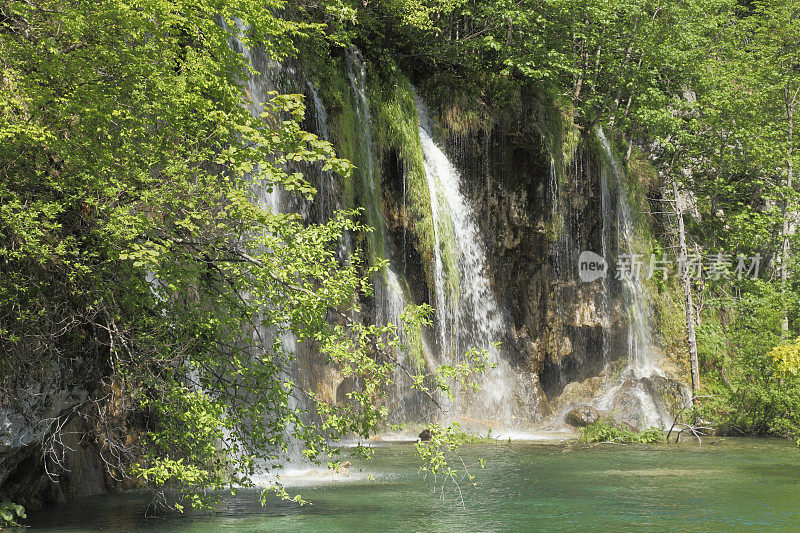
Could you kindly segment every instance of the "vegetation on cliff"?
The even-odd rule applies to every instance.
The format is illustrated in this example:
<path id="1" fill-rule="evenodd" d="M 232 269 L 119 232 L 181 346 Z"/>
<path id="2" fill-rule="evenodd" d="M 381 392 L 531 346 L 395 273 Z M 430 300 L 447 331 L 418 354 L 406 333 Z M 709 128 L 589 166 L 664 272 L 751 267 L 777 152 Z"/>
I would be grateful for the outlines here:
<path id="1" fill-rule="evenodd" d="M 357 212 L 342 212 L 328 223 L 305 225 L 298 215 L 274 213 L 258 198 L 265 193 L 294 195 L 309 200 L 315 192 L 297 164 L 311 162 L 347 178 L 353 165 L 336 157 L 330 144 L 299 128 L 305 110 L 299 95 L 270 94 L 258 117 L 249 112 L 243 83 L 253 65 L 230 44 L 232 38 L 251 48 L 266 45 L 268 58 L 279 59 L 296 50 L 294 41 L 319 28 L 276 16 L 280 3 L 236 2 L 19 2 L 0 3 L 0 48 L 2 55 L 0 114 L 0 333 L 3 403 L 9 410 L 27 399 L 29 384 L 49 380 L 55 389 L 81 387 L 89 392 L 86 401 L 56 415 L 57 420 L 83 415 L 112 477 L 132 475 L 159 490 L 177 490 L 191 506 L 203 505 L 203 495 L 228 486 L 249 485 L 256 470 L 278 464 L 292 441 L 299 442 L 308 460 L 336 460 L 335 442 L 344 435 L 371 436 L 386 419 L 385 392 L 399 363 L 384 348 L 398 343 L 393 326 L 369 326 L 357 321 L 359 296 L 371 294 L 369 275 L 383 266 L 379 261 L 364 265 L 355 249 L 344 264 L 335 256 L 341 234 L 369 231 L 351 220 Z M 348 379 L 358 383 L 343 402 L 332 403 L 290 381 L 293 348 L 285 340 L 314 347 Z M 475 351 L 467 364 L 443 369 L 449 379 L 414 375 L 414 385 L 429 395 L 483 367 L 482 355 Z M 60 454 L 55 443 L 43 460 L 48 471 L 57 471 Z M 418 325 L 425 313 L 406 313 Z"/>
<path id="2" fill-rule="evenodd" d="M 671 212 L 683 197 L 692 207 L 673 216 L 655 215 L 663 227 L 661 249 L 672 250 L 680 231 L 689 252 L 731 260 L 739 255 L 764 259 L 755 278 L 718 274 L 707 261 L 685 287 L 687 327 L 697 332 L 698 394 L 713 393 L 695 414 L 730 433 L 800 435 L 800 380 L 795 345 L 800 293 L 794 252 L 797 202 L 794 172 L 799 151 L 794 119 L 800 101 L 800 11 L 790 1 L 389 0 L 385 2 L 238 0 L 63 1 L 60 0 L 0 0 L 0 384 L 5 408 L 38 379 L 87 388 L 88 400 L 77 410 L 90 421 L 111 473 L 132 474 L 152 485 L 178 488 L 197 506 L 202 491 L 249 483 L 257 465 L 275 465 L 292 438 L 302 442 L 305 455 L 313 460 L 337 454 L 331 444 L 343 435 L 371 436 L 387 417 L 383 397 L 398 364 L 382 349 L 397 342 L 393 326 L 370 326 L 353 319 L 370 290 L 369 275 L 382 268 L 382 244 L 373 238 L 368 262 L 356 250 L 344 264 L 335 257 L 341 234 L 350 231 L 370 240 L 358 210 L 352 164 L 299 126 L 305 113 L 300 96 L 272 94 L 254 117 L 244 104 L 249 102 L 244 82 L 254 67 L 230 40 L 237 39 L 247 48 L 263 48 L 270 59 L 315 54 L 342 67 L 341 52 L 351 46 L 361 47 L 373 68 L 395 83 L 373 86 L 380 147 L 399 144 L 412 196 L 420 254 L 430 264 L 433 224 L 424 192 L 416 124 L 411 122 L 413 97 L 401 68 L 439 102 L 458 92 L 473 113 L 462 122 L 489 120 L 524 86 L 560 108 L 585 136 L 602 125 L 619 147 L 633 176 L 646 151 L 659 173 L 647 192 L 655 194 L 653 212 Z M 342 177 L 348 209 L 328 223 L 305 225 L 296 215 L 271 212 L 253 191 L 253 182 L 263 190 L 310 199 L 315 193 L 300 164 L 313 163 Z M 334 404 L 300 388 L 287 377 L 293 354 L 281 338 L 312 346 L 358 385 Z M 351 135 L 358 127 L 343 81 L 331 85 L 341 122 L 331 138 L 361 167 L 371 163 Z M 419 389 L 448 391 L 443 376 L 465 381 L 486 363 L 479 352 L 466 365 L 443 369 L 439 377 L 413 375 Z M 687 358 L 694 333 L 667 341 Z M 438 441 L 448 450 L 460 432 L 442 429 Z M 379 205 L 375 197 L 366 218 L 374 227 Z M 409 313 L 418 329 L 423 313 Z M 574 137 L 553 144 L 575 146 Z M 439 454 L 430 468 L 443 468 Z"/>

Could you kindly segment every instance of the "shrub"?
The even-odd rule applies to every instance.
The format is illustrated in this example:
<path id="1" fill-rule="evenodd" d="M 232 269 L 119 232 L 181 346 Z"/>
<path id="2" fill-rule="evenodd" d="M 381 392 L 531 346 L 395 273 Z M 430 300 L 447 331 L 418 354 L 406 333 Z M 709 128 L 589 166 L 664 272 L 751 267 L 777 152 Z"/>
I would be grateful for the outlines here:
<path id="1" fill-rule="evenodd" d="M 592 442 L 640 443 L 649 444 L 662 442 L 665 440 L 663 433 L 660 429 L 653 427 L 644 430 L 640 432 L 622 429 L 615 427 L 609 420 L 599 420 L 587 426 L 582 429 L 582 435 L 579 441 L 587 443 Z"/>
<path id="2" fill-rule="evenodd" d="M 23 506 L 6 500 L 7 501 L 0 502 L 0 529 L 9 527 L 20 526 L 18 520 L 26 518 L 25 510 Z"/>

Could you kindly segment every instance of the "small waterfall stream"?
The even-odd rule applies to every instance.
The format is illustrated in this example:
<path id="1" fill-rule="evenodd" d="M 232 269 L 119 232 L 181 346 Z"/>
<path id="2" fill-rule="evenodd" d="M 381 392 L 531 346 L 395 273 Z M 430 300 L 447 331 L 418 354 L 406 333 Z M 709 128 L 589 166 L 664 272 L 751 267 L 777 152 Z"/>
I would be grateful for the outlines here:
<path id="1" fill-rule="evenodd" d="M 643 427 L 663 427 L 669 423 L 668 416 L 660 411 L 651 393 L 646 390 L 644 381 L 654 376 L 664 377 L 656 359 L 654 338 L 650 322 L 650 304 L 643 283 L 644 272 L 633 267 L 616 273 L 621 283 L 623 303 L 628 317 L 627 340 L 627 368 L 622 377 L 624 381 L 611 388 L 597 401 L 601 408 L 610 409 L 616 395 L 627 385 L 632 386 L 631 393 L 639 402 Z M 603 149 L 606 161 L 601 172 L 601 194 L 603 229 L 603 252 L 609 262 L 613 256 L 618 259 L 617 269 L 620 265 L 619 257 L 637 258 L 636 237 L 633 209 L 624 181 L 624 176 L 602 128 L 598 128 L 597 135 Z M 609 280 L 604 280 L 604 308 L 608 311 Z M 612 253 L 612 228 L 616 235 L 616 253 Z M 617 203 L 613 207 L 611 186 L 616 188 Z"/>
<path id="2" fill-rule="evenodd" d="M 277 349 L 276 359 L 284 359 L 285 363 L 281 371 L 283 381 L 295 383 L 309 377 L 302 375 L 301 364 L 308 356 L 308 347 L 299 344 L 296 335 L 288 328 L 268 327 L 260 326 L 253 331 L 253 339 L 271 353 Z M 319 470 L 318 466 L 309 461 L 302 451 L 304 446 L 295 434 L 297 428 L 290 422 L 284 429 L 287 446 L 286 451 L 280 454 L 281 469 L 265 467 L 265 472 L 254 477 L 256 484 L 268 486 L 281 476 L 293 476 Z M 259 206 L 277 214 L 296 212 L 305 220 L 309 220 L 311 204 L 304 200 L 298 200 L 278 187 L 269 187 L 262 182 L 253 179 L 252 190 Z M 276 62 L 268 61 L 263 72 L 249 76 L 246 81 L 247 94 L 251 98 L 247 105 L 253 115 L 258 116 L 263 110 L 263 104 L 269 97 L 269 92 L 279 88 L 281 77 L 286 74 L 282 66 Z M 336 201 L 331 201 L 336 195 L 331 173 L 321 172 L 319 182 L 322 221 L 326 220 L 337 207 Z M 309 84 L 314 104 L 316 124 L 320 138 L 327 140 L 327 114 L 313 87 Z M 240 41 L 237 36 L 231 38 L 233 48 L 239 49 L 249 64 L 254 66 L 263 58 Z M 287 396 L 288 408 L 293 411 L 311 411 L 304 396 L 294 390 Z M 349 242 L 345 236 L 342 246 L 349 250 Z M 240 25 L 237 21 L 237 30 L 244 31 Z M 268 308 L 261 313 L 269 313 Z M 326 204 L 326 198 L 332 203 Z M 265 418 L 271 413 L 264 413 Z"/>
<path id="3" fill-rule="evenodd" d="M 329 170 L 324 170 L 324 165 L 318 164 L 317 175 L 317 194 L 314 201 L 317 213 L 318 221 L 322 223 L 332 220 L 337 212 L 342 209 L 341 195 L 339 194 L 333 173 Z M 322 101 L 313 83 L 308 80 L 307 85 L 311 93 L 315 119 L 316 133 L 319 138 L 325 141 L 329 141 L 328 124 L 328 114 Z M 342 263 L 350 261 L 352 246 L 350 234 L 346 231 L 340 238 L 337 253 L 338 260 Z"/>
<path id="4" fill-rule="evenodd" d="M 420 121 L 419 132 L 430 196 L 435 234 L 435 282 L 436 317 L 441 363 L 452 364 L 459 362 L 465 351 L 473 347 L 487 350 L 493 367 L 479 378 L 480 391 L 460 392 L 450 407 L 450 418 L 482 423 L 491 427 L 507 428 L 515 425 L 514 406 L 523 387 L 518 387 L 518 379 L 507 360 L 502 355 L 502 349 L 492 345 L 503 340 L 509 326 L 495 298 L 487 272 L 487 262 L 472 205 L 461 191 L 461 177 L 440 147 L 434 142 L 427 108 L 417 96 L 416 103 Z M 455 273 L 446 269 L 447 253 L 452 254 Z"/>
<path id="5" fill-rule="evenodd" d="M 355 49 L 349 49 L 346 54 L 348 74 L 356 117 L 356 130 L 359 134 L 355 160 L 356 172 L 360 180 L 360 190 L 362 194 L 362 206 L 365 211 L 367 223 L 374 230 L 368 234 L 369 246 L 369 251 L 373 258 L 386 258 L 386 248 L 384 222 L 382 213 L 380 183 L 376 183 L 373 147 L 371 116 L 367 91 L 367 69 L 359 51 Z"/>
<path id="6" fill-rule="evenodd" d="M 333 176 L 331 171 L 320 169 L 318 173 L 317 194 L 315 198 L 319 220 L 324 221 L 330 220 L 336 211 L 342 208 L 339 203 Z M 328 119 L 328 115 L 323 103 L 319 96 L 313 83 L 308 80 L 307 85 L 311 94 L 315 118 L 316 134 L 322 140 L 329 141 L 328 127 L 327 123 Z"/>
<path id="7" fill-rule="evenodd" d="M 409 339 L 401 318 L 407 302 L 403 281 L 395 269 L 401 268 L 388 241 L 382 209 L 382 195 L 379 176 L 375 176 L 375 159 L 373 151 L 372 126 L 367 91 L 367 69 L 360 52 L 351 48 L 347 53 L 348 78 L 350 83 L 356 116 L 357 130 L 360 134 L 358 142 L 357 166 L 361 185 L 362 203 L 365 210 L 368 224 L 374 230 L 368 234 L 370 252 L 374 258 L 389 260 L 382 274 L 375 275 L 374 284 L 375 320 L 378 325 L 394 324 L 401 344 L 407 344 Z M 399 422 L 407 422 L 411 415 L 408 404 L 417 404 L 414 393 L 409 394 L 410 380 L 399 368 L 395 374 L 395 386 L 390 393 L 391 408 L 390 419 Z M 399 354 L 398 359 L 413 369 L 414 362 L 410 360 L 407 354 Z"/>
<path id="8" fill-rule="evenodd" d="M 650 304 L 642 282 L 645 272 L 632 268 L 630 272 L 617 272 L 618 278 L 622 281 L 623 297 L 629 318 L 628 339 L 628 353 L 630 366 L 637 378 L 647 377 L 661 373 L 655 361 L 653 334 L 650 322 Z M 618 199 L 616 213 L 617 252 L 618 264 L 621 256 L 629 258 L 638 257 L 636 249 L 636 231 L 634 223 L 633 208 L 623 181 L 623 175 L 603 130 L 599 128 L 598 137 L 603 147 L 612 175 Z M 604 242 L 610 227 L 610 208 L 609 204 L 610 193 L 607 172 L 602 173 L 603 230 Z M 604 252 L 610 243 L 610 239 L 604 245 Z"/>

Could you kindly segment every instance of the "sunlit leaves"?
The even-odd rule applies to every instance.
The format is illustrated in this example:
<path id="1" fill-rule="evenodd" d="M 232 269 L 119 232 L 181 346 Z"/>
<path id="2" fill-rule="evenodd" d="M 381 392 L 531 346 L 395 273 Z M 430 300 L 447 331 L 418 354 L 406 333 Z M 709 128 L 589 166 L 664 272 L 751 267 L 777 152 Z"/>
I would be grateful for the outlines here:
<path id="1" fill-rule="evenodd" d="M 797 376 L 800 371 L 800 337 L 792 342 L 785 344 L 778 345 L 770 351 L 769 355 L 776 363 L 780 371 L 791 376 Z"/>

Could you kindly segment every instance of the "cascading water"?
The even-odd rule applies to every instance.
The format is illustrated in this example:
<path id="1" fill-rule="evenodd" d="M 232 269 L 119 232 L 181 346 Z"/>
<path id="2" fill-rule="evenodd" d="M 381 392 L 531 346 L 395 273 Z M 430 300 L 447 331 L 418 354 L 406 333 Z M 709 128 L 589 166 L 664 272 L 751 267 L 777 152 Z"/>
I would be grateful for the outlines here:
<path id="1" fill-rule="evenodd" d="M 263 72 L 248 76 L 245 87 L 250 100 L 247 105 L 253 116 L 259 116 L 263 111 L 263 104 L 269 96 L 269 92 L 277 89 L 282 71 L 281 64 L 268 61 L 256 54 L 233 34 L 231 45 L 236 49 L 240 50 L 248 64 L 255 65 L 257 61 L 267 66 Z M 281 352 L 294 357 L 294 361 L 281 370 L 282 381 L 296 383 L 302 377 L 298 361 L 307 356 L 292 332 L 285 328 L 279 331 L 276 327 L 260 327 L 253 331 L 253 339 L 268 350 L 273 350 L 277 339 Z M 279 470 L 269 469 L 268 474 L 255 476 L 254 479 L 258 484 L 269 485 L 281 476 L 305 473 L 317 468 L 302 453 L 303 445 L 295 435 L 296 428 L 290 425 L 285 428 L 285 438 L 288 444 L 286 451 L 281 454 L 280 463 L 284 466 Z M 252 190 L 259 206 L 266 208 L 275 214 L 297 212 L 306 220 L 308 220 L 310 204 L 304 201 L 298 202 L 278 187 L 270 187 L 266 184 L 252 179 Z M 317 124 L 320 137 L 327 140 L 327 116 L 321 102 L 314 99 Z M 303 396 L 293 391 L 288 396 L 288 409 L 302 411 L 310 407 L 301 400 Z M 332 187 L 331 176 L 320 175 L 321 187 L 324 191 L 327 187 Z M 237 30 L 241 32 L 245 31 L 237 21 Z M 266 308 L 262 313 L 269 313 Z"/>
<path id="2" fill-rule="evenodd" d="M 374 161 L 371 117 L 367 92 L 367 75 L 366 66 L 358 50 L 350 49 L 347 53 L 348 76 L 352 92 L 354 107 L 356 115 L 356 130 L 360 133 L 357 146 L 355 162 L 357 169 L 357 174 L 360 179 L 360 188 L 362 195 L 362 206 L 365 211 L 367 223 L 373 230 L 368 236 L 371 256 L 382 258 L 386 257 L 386 249 L 384 225 L 381 206 L 380 183 L 376 183 Z"/>
<path id="3" fill-rule="evenodd" d="M 602 256 L 609 262 L 614 255 L 613 250 L 613 240 L 612 229 L 616 229 L 610 222 L 613 218 L 612 200 L 608 183 L 608 171 L 606 166 L 602 166 L 600 171 L 601 189 L 601 211 L 602 229 L 601 233 L 602 245 Z M 610 325 L 612 312 L 611 299 L 611 294 L 612 288 L 609 276 L 602 277 L 602 312 L 607 321 Z M 611 343 L 608 328 L 603 328 L 603 355 L 604 365 L 608 365 L 610 360 L 609 347 Z"/>
<path id="4" fill-rule="evenodd" d="M 260 76 L 249 75 L 246 80 L 246 88 L 249 98 L 248 107 L 253 116 L 259 116 L 263 110 L 263 104 L 267 92 L 274 89 L 274 79 L 268 83 L 264 82 L 265 73 Z M 280 213 L 284 207 L 281 192 L 278 188 L 263 187 L 261 183 L 253 183 L 253 191 L 262 206 L 267 207 L 274 213 Z M 231 46 L 241 52 L 248 65 L 254 65 L 254 57 L 251 48 L 247 46 L 238 38 L 238 34 L 244 34 L 247 30 L 237 18 L 235 26 L 236 32 L 232 33 Z M 276 71 L 281 66 L 275 63 Z"/>
<path id="5" fill-rule="evenodd" d="M 650 304 L 642 284 L 642 272 L 638 272 L 632 258 L 640 258 L 636 254 L 636 233 L 633 210 L 620 168 L 602 128 L 598 128 L 597 134 L 604 151 L 606 161 L 601 173 L 601 194 L 603 225 L 603 251 L 607 260 L 615 256 L 618 260 L 617 278 L 621 281 L 623 303 L 628 316 L 627 369 L 623 374 L 624 381 L 614 386 L 598 400 L 600 407 L 608 409 L 621 389 L 627 385 L 631 387 L 631 393 L 639 402 L 643 427 L 663 427 L 669 422 L 667 416 L 659 410 L 651 394 L 645 389 L 644 381 L 654 376 L 664 376 L 656 361 L 652 330 L 649 317 Z M 616 186 L 616 217 L 614 220 L 611 198 L 611 186 Z M 615 254 L 611 254 L 611 228 L 615 229 L 617 245 Z M 604 304 L 608 300 L 609 282 L 604 279 Z M 625 264 L 630 266 L 623 267 L 620 258 L 626 258 Z"/>
<path id="6" fill-rule="evenodd" d="M 443 400 L 445 421 L 457 421 L 478 431 L 525 428 L 540 415 L 538 377 L 534 372 L 512 366 L 513 355 L 505 348 L 492 345 L 506 339 L 511 326 L 498 302 L 489 276 L 486 252 L 478 227 L 477 211 L 462 191 L 461 175 L 434 140 L 426 105 L 415 95 L 419 123 L 419 134 L 430 197 L 435 241 L 432 296 L 435 307 L 435 330 L 429 339 L 424 332 L 413 332 L 416 345 L 420 347 L 425 365 L 458 364 L 470 348 L 486 349 L 493 367 L 477 378 L 480 390 L 456 390 L 454 401 Z M 368 225 L 374 229 L 367 236 L 367 246 L 373 260 L 388 259 L 389 266 L 375 277 L 374 322 L 381 325 L 394 324 L 404 345 L 410 336 L 404 329 L 400 317 L 410 297 L 404 278 L 397 274 L 405 258 L 405 233 L 399 252 L 390 242 L 383 215 L 381 184 L 373 144 L 366 66 L 357 49 L 347 51 L 347 69 L 358 136 L 353 161 L 356 167 L 357 195 Z M 662 425 L 661 416 L 640 380 L 659 373 L 654 356 L 645 292 L 636 280 L 623 278 L 619 284 L 602 281 L 602 315 L 611 317 L 613 288 L 619 287 L 630 318 L 628 332 L 629 370 L 623 380 L 639 379 L 631 393 L 639 399 L 647 425 Z M 607 156 L 601 175 L 602 254 L 608 259 L 633 252 L 636 237 L 632 210 L 617 163 L 601 130 L 597 132 Z M 555 160 L 550 161 L 550 183 L 557 283 L 573 284 L 572 267 L 575 243 L 587 236 L 579 232 L 581 212 L 571 208 L 560 185 Z M 406 377 L 398 370 L 390 397 L 390 416 L 393 422 L 406 422 L 420 414 L 427 401 L 410 392 Z M 327 221 L 343 206 L 333 174 L 319 168 L 317 179 L 318 197 L 313 205 L 319 221 Z M 300 363 L 287 370 L 287 379 L 297 379 L 299 375 L 337 387 L 336 376 L 314 366 L 314 355 L 299 353 L 293 337 L 280 338 L 283 348 L 294 353 Z M 296 206 L 278 190 L 270 192 L 254 182 L 254 191 L 260 203 L 278 213 L 311 208 L 311 204 Z M 298 84 L 308 87 L 317 137 L 328 140 L 328 114 L 314 84 L 304 80 Z M 268 75 L 247 79 L 247 89 L 254 103 L 250 106 L 255 114 L 261 111 L 258 102 L 277 85 Z M 619 383 L 598 400 L 600 406 L 611 402 L 624 383 Z M 576 177 L 584 176 L 584 153 L 577 158 Z M 339 247 L 342 261 L 350 257 L 349 242 Z M 550 339 L 551 349 L 560 350 L 561 337 Z M 558 306 L 566 306 L 570 291 L 558 297 Z M 246 59 L 253 61 L 251 51 L 237 42 Z M 411 365 L 409 353 L 398 354 L 398 360 Z M 405 217 L 406 185 L 403 181 L 402 213 Z M 490 145 L 486 134 L 483 145 L 485 157 Z M 603 347 L 609 345 L 603 331 Z M 261 332 L 267 338 L 276 336 Z"/>
<path id="7" fill-rule="evenodd" d="M 588 150 L 582 145 L 578 145 L 569 163 L 564 166 L 561 176 L 554 155 L 550 155 L 549 170 L 550 216 L 547 231 L 549 256 L 552 273 L 548 278 L 551 298 L 547 305 L 546 348 L 546 358 L 543 384 L 551 396 L 560 394 L 570 382 L 584 380 L 602 367 L 597 348 L 602 344 L 604 350 L 607 344 L 596 338 L 597 331 L 586 326 L 604 326 L 602 319 L 602 306 L 595 306 L 594 287 L 585 285 L 580 281 L 576 267 L 581 252 L 585 250 L 595 250 L 591 222 L 581 197 L 593 175 Z"/>
<path id="8" fill-rule="evenodd" d="M 347 52 L 348 78 L 350 82 L 356 118 L 356 130 L 360 132 L 356 162 L 362 196 L 362 206 L 365 210 L 368 225 L 374 230 L 368 234 L 370 252 L 374 258 L 388 259 L 388 264 L 382 273 L 377 275 L 374 282 L 375 320 L 378 325 L 394 324 L 401 344 L 407 344 L 410 337 L 407 333 L 401 318 L 407 302 L 402 280 L 395 270 L 397 263 L 387 239 L 381 204 L 380 181 L 375 175 L 371 118 L 367 93 L 367 73 L 366 66 L 358 50 L 351 49 Z M 417 404 L 413 394 L 408 394 L 411 384 L 405 374 L 399 368 L 395 374 L 395 386 L 390 393 L 393 408 L 390 413 L 391 419 L 399 422 L 406 421 L 410 415 L 407 403 Z M 416 363 L 407 359 L 407 354 L 396 354 L 404 365 L 411 366 Z"/>
<path id="9" fill-rule="evenodd" d="M 628 340 L 628 351 L 630 366 L 637 378 L 648 377 L 654 374 L 662 374 L 655 361 L 653 336 L 649 318 L 650 305 L 642 283 L 643 273 L 633 266 L 621 272 L 618 269 L 617 276 L 622 281 L 623 297 L 629 317 Z M 617 258 L 624 257 L 628 259 L 637 258 L 635 244 L 636 234 L 632 209 L 627 190 L 624 185 L 620 169 L 611 149 L 610 144 L 602 129 L 598 129 L 598 135 L 604 150 L 617 190 L 616 228 L 617 236 Z M 604 171 L 602 182 L 602 191 L 604 230 L 604 240 L 611 207 L 606 205 L 610 197 L 608 178 Z"/>
<path id="10" fill-rule="evenodd" d="M 561 189 L 558 179 L 558 173 L 555 160 L 551 155 L 549 171 L 549 185 L 551 205 L 551 237 L 554 242 L 553 250 L 554 254 L 553 261 L 553 280 L 555 284 L 556 301 L 561 305 L 563 300 L 561 288 L 565 276 L 570 276 L 572 270 L 569 255 L 571 244 L 568 233 L 569 225 L 565 219 L 561 198 Z M 561 343 L 555 340 L 554 330 L 550 329 L 550 340 L 548 348 L 550 352 L 551 360 L 561 362 Z M 559 369 L 559 381 L 563 381 L 563 374 Z"/>
<path id="11" fill-rule="evenodd" d="M 329 170 L 325 170 L 323 165 L 318 165 L 317 194 L 314 199 L 319 222 L 323 223 L 332 220 L 336 212 L 342 209 L 341 203 L 333 173 Z M 328 124 L 328 115 L 324 105 L 313 83 L 308 80 L 307 85 L 311 93 L 315 119 L 316 133 L 319 138 L 325 141 L 329 141 Z M 346 231 L 339 240 L 339 245 L 337 253 L 338 260 L 344 263 L 350 260 L 351 250 L 350 234 Z"/>
<path id="12" fill-rule="evenodd" d="M 419 133 L 431 203 L 435 240 L 435 256 L 434 275 L 437 331 L 441 362 L 448 365 L 459 362 L 465 351 L 471 348 L 486 349 L 493 367 L 487 370 L 479 379 L 480 391 L 459 391 L 454 401 L 448 405 L 448 419 L 483 424 L 476 429 L 485 431 L 487 427 L 508 428 L 518 426 L 521 421 L 514 414 L 515 404 L 526 402 L 524 385 L 494 343 L 502 340 L 509 328 L 503 313 L 499 307 L 487 276 L 487 264 L 484 247 L 480 238 L 473 207 L 461 192 L 461 176 L 433 139 L 427 108 L 421 100 L 415 96 L 420 123 Z M 536 410 L 528 406 L 528 416 Z"/>
<path id="13" fill-rule="evenodd" d="M 326 221 L 331 219 L 334 213 L 340 206 L 337 205 L 337 197 L 335 185 L 331 171 L 320 169 L 318 176 L 317 193 L 315 200 L 320 221 Z M 311 94 L 315 118 L 316 133 L 319 138 L 325 141 L 329 140 L 327 123 L 328 117 L 327 112 L 319 96 L 313 83 L 309 81 L 307 85 Z"/>

